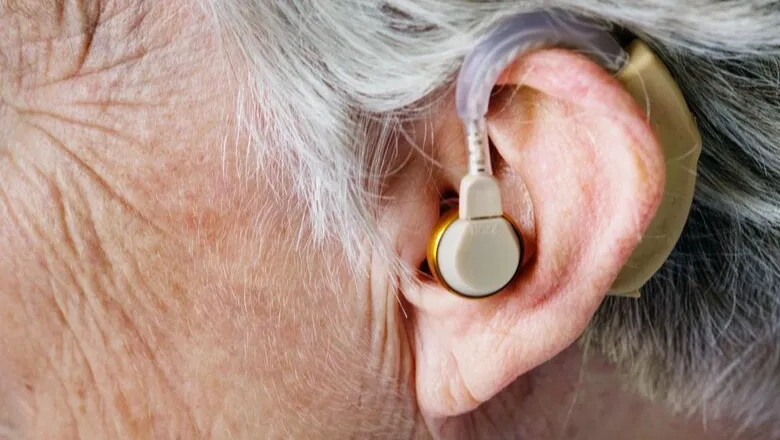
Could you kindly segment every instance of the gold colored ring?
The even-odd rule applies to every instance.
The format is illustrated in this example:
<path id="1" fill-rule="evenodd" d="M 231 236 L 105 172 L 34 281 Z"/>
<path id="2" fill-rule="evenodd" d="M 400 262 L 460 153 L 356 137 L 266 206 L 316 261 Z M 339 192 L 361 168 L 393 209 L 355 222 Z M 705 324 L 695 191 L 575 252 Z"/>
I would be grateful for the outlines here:
<path id="1" fill-rule="evenodd" d="M 501 291 L 515 279 L 524 261 L 524 245 L 523 240 L 516 223 L 508 216 L 504 213 L 503 218 L 507 220 L 512 227 L 518 239 L 519 245 L 519 263 L 516 271 L 507 283 L 496 291 L 483 296 L 477 297 L 465 295 L 452 288 L 443 278 L 439 270 L 438 259 L 438 251 L 442 237 L 446 231 L 459 217 L 459 211 L 456 207 L 442 217 L 433 229 L 432 234 L 427 247 L 427 257 L 429 269 L 435 280 L 443 286 L 449 291 L 454 294 L 467 299 L 483 299 L 494 295 Z"/>

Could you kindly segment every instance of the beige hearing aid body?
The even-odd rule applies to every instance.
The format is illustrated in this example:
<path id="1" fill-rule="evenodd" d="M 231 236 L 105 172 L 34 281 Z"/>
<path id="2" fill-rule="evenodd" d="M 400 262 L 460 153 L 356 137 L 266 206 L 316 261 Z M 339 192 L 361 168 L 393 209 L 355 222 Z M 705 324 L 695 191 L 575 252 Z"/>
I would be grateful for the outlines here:
<path id="1" fill-rule="evenodd" d="M 513 279 L 520 266 L 523 256 L 521 240 L 514 225 L 503 214 L 499 189 L 495 178 L 479 175 L 467 175 L 461 180 L 459 209 L 442 218 L 429 245 L 429 266 L 436 277 L 453 292 L 466 297 L 473 298 L 485 297 L 500 291 Z"/>
<path id="2" fill-rule="evenodd" d="M 634 251 L 614 282 L 610 293 L 614 295 L 639 296 L 639 290 L 660 268 L 671 253 L 683 230 L 691 208 L 695 187 L 697 167 L 701 150 L 701 140 L 699 131 L 681 92 L 662 61 L 643 43 L 635 41 L 628 47 L 629 63 L 615 76 L 645 111 L 663 149 L 666 168 L 666 177 L 663 198 L 650 225 L 643 236 L 641 243 Z"/>
<path id="3" fill-rule="evenodd" d="M 697 127 L 683 96 L 664 64 L 645 44 L 637 40 L 628 47 L 628 60 L 615 76 L 645 111 L 663 149 L 666 165 L 666 176 L 664 196 L 656 213 L 642 240 L 620 272 L 609 293 L 613 295 L 638 297 L 640 289 L 661 266 L 671 253 L 681 234 L 691 207 L 695 186 L 697 166 L 701 149 L 701 140 Z M 461 182 L 461 200 L 458 215 L 445 215 L 435 229 L 428 248 L 428 262 L 434 276 L 453 293 L 469 298 L 483 298 L 496 293 L 509 284 L 518 272 L 523 257 L 522 240 L 510 219 L 503 214 L 499 189 L 490 169 L 487 148 L 487 135 L 469 132 L 470 173 Z"/>

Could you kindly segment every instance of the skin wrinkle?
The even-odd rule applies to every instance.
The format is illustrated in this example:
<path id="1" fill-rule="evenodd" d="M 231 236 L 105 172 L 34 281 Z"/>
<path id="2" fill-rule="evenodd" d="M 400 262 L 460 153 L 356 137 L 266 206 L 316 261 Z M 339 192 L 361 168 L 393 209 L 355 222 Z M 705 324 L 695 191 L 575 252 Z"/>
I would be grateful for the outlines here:
<path id="1" fill-rule="evenodd" d="M 118 324 L 126 330 L 135 328 L 130 318 L 122 311 L 121 307 L 112 306 L 110 302 L 100 301 L 103 305 L 99 306 L 89 298 L 95 298 L 97 292 L 115 290 L 115 282 L 105 286 L 104 280 L 109 280 L 105 275 L 115 273 L 95 233 L 94 223 L 89 220 L 85 223 L 94 225 L 84 229 L 86 216 L 74 217 L 72 208 L 66 210 L 72 214 L 67 214 L 61 191 L 57 183 L 49 181 L 48 186 L 52 194 L 52 199 L 57 212 L 55 229 L 60 231 L 60 239 L 46 239 L 48 227 L 37 227 L 36 234 L 40 236 L 39 243 L 49 243 L 47 252 L 49 256 L 47 266 L 51 268 L 63 267 L 68 280 L 54 278 L 50 287 L 53 292 L 67 291 L 69 295 L 76 291 L 88 307 L 87 311 L 79 314 L 85 317 L 97 317 L 114 314 L 102 309 L 107 306 L 119 315 Z M 94 357 L 89 355 L 90 351 L 84 348 L 84 343 L 78 335 L 91 334 L 103 340 L 98 347 L 108 347 L 105 340 L 106 331 L 102 331 L 112 325 L 105 321 L 96 327 L 99 333 L 86 332 L 78 329 L 83 328 L 84 319 L 78 319 L 83 324 L 77 324 L 68 317 L 67 304 L 72 301 L 63 302 L 60 295 L 54 294 L 55 310 L 79 349 L 91 383 L 95 384 L 95 389 L 99 390 L 106 389 L 100 386 L 92 366 L 101 364 Z M 76 275 L 68 266 L 63 266 L 58 262 L 78 260 L 80 256 L 92 262 L 90 269 L 91 274 Z M 151 365 L 161 365 L 154 359 L 156 350 L 141 344 L 143 356 L 151 361 Z M 73 234 L 73 230 L 92 231 L 92 237 L 79 239 Z M 127 407 L 126 398 L 122 397 L 114 403 L 119 408 Z M 39 171 L 34 171 L 34 177 L 47 182 L 47 177 Z M 135 333 L 134 339 L 144 345 L 144 339 L 141 334 Z M 98 256 L 97 260 L 81 253 L 89 248 L 89 255 Z M 29 225 L 38 224 L 34 220 L 22 222 Z M 90 199 L 81 194 L 78 197 L 85 201 Z M 58 269 L 50 269 L 47 271 L 54 275 Z M 70 287 L 64 290 L 58 287 L 66 284 Z M 124 396 L 120 387 L 117 391 L 119 396 Z M 100 278 L 96 277 L 98 273 L 102 274 Z M 60 247 L 63 242 L 66 248 Z M 52 366 L 57 364 L 52 360 Z M 160 377 L 165 378 L 161 372 Z M 74 222 L 78 224 L 76 228 Z"/>
<path id="2" fill-rule="evenodd" d="M 28 110 L 24 109 L 18 111 L 21 116 L 26 116 L 30 119 L 37 117 L 52 119 L 71 125 L 79 126 L 84 128 L 88 131 L 96 131 L 114 138 L 117 140 L 128 142 L 130 147 L 142 145 L 141 143 L 132 137 L 122 134 L 116 130 L 96 124 L 70 118 L 51 112 L 39 110 Z M 27 122 L 33 127 L 43 132 L 46 136 L 50 138 L 54 144 L 61 146 L 63 151 L 70 151 L 63 142 L 53 135 L 51 131 L 44 128 L 32 122 Z M 76 162 L 80 163 L 93 174 L 98 174 L 80 158 L 70 153 Z"/>
<path id="3" fill-rule="evenodd" d="M 53 309 L 60 322 L 64 323 L 66 328 L 72 330 L 65 335 L 73 335 L 72 328 L 71 326 L 67 325 L 68 321 L 63 311 L 63 308 L 55 300 L 55 306 Z M 71 416 L 76 420 L 78 412 L 71 407 L 70 406 Z M 61 378 L 60 379 L 62 386 L 66 386 L 70 382 Z M 56 363 L 54 360 L 50 359 L 49 360 L 50 365 L 55 365 Z M 42 229 L 38 228 L 38 234 L 41 234 Z M 53 252 L 50 247 L 48 254 L 50 254 Z M 84 355 L 83 347 L 81 350 L 82 356 Z M 31 316 L 35 316 L 34 312 Z M 90 371 L 90 375 L 92 375 L 91 370 Z M 44 240 L 43 243 L 47 243 Z M 55 258 L 59 258 L 57 255 Z"/>
<path id="4" fill-rule="evenodd" d="M 27 101 L 31 101 L 34 96 L 30 96 L 30 91 L 48 87 L 74 83 L 76 79 L 89 80 L 93 84 L 97 82 L 95 76 L 113 72 L 117 74 L 131 69 L 148 58 L 154 53 L 160 51 L 166 47 L 167 43 L 156 42 L 147 35 L 132 36 L 138 33 L 140 26 L 144 23 L 151 8 L 146 6 L 135 6 L 131 3 L 94 25 L 91 33 L 97 37 L 90 37 L 91 41 L 97 39 L 99 47 L 92 50 L 94 54 L 89 60 L 85 59 L 78 70 L 71 69 L 63 72 L 55 77 L 47 78 L 48 75 L 34 83 L 17 89 L 24 92 Z M 118 38 L 123 34 L 122 43 L 119 47 L 127 50 L 107 49 L 103 40 Z M 19 70 L 19 74 L 29 78 L 35 75 L 26 75 L 22 67 L 24 63 L 20 62 L 18 67 L 10 66 L 9 71 Z M 60 37 L 56 35 L 47 37 L 45 41 L 51 46 L 52 41 L 61 41 Z M 133 77 L 117 79 L 114 85 L 118 90 L 120 85 Z M 23 40 L 23 46 L 28 45 L 37 46 L 36 40 Z M 67 53 L 68 45 L 58 48 L 58 54 Z M 120 29 L 129 21 L 127 32 Z M 92 87 L 90 98 L 95 99 L 94 87 Z M 46 106 L 50 106 L 52 100 L 47 96 Z M 79 37 L 83 38 L 84 33 L 82 32 L 71 38 Z M 156 68 L 158 72 L 166 72 L 162 69 Z M 137 86 L 143 86 L 144 82 L 139 82 Z M 36 53 L 37 49 L 33 49 L 31 53 Z M 108 97 L 112 97 L 109 89 Z M 122 55 L 117 58 L 114 54 Z"/>
<path id="5" fill-rule="evenodd" d="M 421 435 L 419 431 L 423 425 L 420 420 L 414 420 L 419 417 L 416 403 L 413 396 L 414 384 L 413 365 L 413 356 L 410 349 L 411 345 L 402 344 L 407 338 L 401 311 L 397 306 L 397 300 L 395 296 L 386 294 L 382 300 L 385 316 L 383 320 L 385 324 L 383 346 L 374 348 L 383 351 L 378 361 L 380 376 L 384 385 L 392 390 L 393 399 L 382 402 L 380 406 L 383 419 L 402 421 L 407 428 L 408 438 L 417 438 Z M 396 407 L 401 402 L 406 402 L 405 409 L 400 410 Z M 397 380 L 393 379 L 396 374 L 401 374 Z M 373 392 L 364 391 L 368 396 Z"/>
<path id="6" fill-rule="evenodd" d="M 115 129 L 110 129 L 110 131 L 106 133 L 110 135 L 119 135 L 121 136 L 118 131 L 113 130 Z M 102 126 L 100 125 L 94 125 L 92 126 L 98 129 L 102 129 Z"/>
<path id="7" fill-rule="evenodd" d="M 68 76 L 45 82 L 30 85 L 29 88 L 34 89 L 42 89 L 47 87 L 58 86 L 64 84 L 69 84 L 75 80 L 91 78 L 92 76 L 106 73 L 116 69 L 131 67 L 140 61 L 146 58 L 149 53 L 162 48 L 149 48 L 139 47 L 137 51 L 122 58 L 109 65 L 88 70 L 85 68 L 86 58 L 79 66 L 78 70 Z"/>
<path id="8" fill-rule="evenodd" d="M 62 242 L 65 243 L 65 249 L 69 249 L 68 253 L 72 255 L 71 257 L 55 256 L 61 251 L 56 251 L 54 246 L 50 247 L 50 252 L 54 252 L 52 261 L 59 261 L 78 260 L 79 256 L 76 250 L 79 246 L 76 243 L 76 236 L 73 231 L 78 230 L 95 232 L 94 226 L 84 228 L 85 223 L 78 219 L 75 223 L 68 220 L 63 211 L 64 205 L 62 194 L 57 188 L 57 184 L 53 183 L 49 186 L 54 190 L 52 201 L 60 214 L 60 218 L 58 222 L 63 225 L 62 228 L 64 238 Z M 71 163 L 75 163 L 77 167 L 89 177 L 93 184 L 97 183 L 98 192 L 109 194 L 114 201 L 128 208 L 128 212 L 133 211 L 126 202 L 124 198 L 111 190 L 108 184 L 85 162 L 72 153 L 70 148 L 60 141 L 50 132 L 42 126 L 36 126 L 40 131 L 50 142 L 50 146 L 58 147 L 60 151 Z M 88 352 L 78 338 L 78 334 L 84 335 L 84 332 L 75 329 L 76 324 L 72 322 L 64 325 L 71 329 L 69 334 L 73 334 L 74 339 L 78 342 L 79 350 L 85 360 L 84 364 L 89 374 L 88 375 L 92 383 L 96 382 L 95 378 L 96 374 L 93 367 L 96 363 L 95 359 L 88 356 Z M 154 357 L 157 350 L 144 345 L 144 337 L 139 333 L 135 333 L 135 339 L 141 343 L 140 347 L 142 347 L 138 354 L 147 359 L 147 365 L 163 365 Z M 103 261 L 92 268 L 96 271 L 105 271 L 106 274 L 112 272 L 112 269 L 105 270 L 107 266 L 106 255 L 102 250 L 102 246 L 99 243 L 96 247 L 98 250 L 99 260 L 95 262 Z M 116 389 L 117 395 L 121 397 L 110 406 L 117 409 L 120 413 L 127 410 L 127 400 L 121 387 Z M 120 317 L 118 324 L 128 330 L 133 327 L 130 318 L 119 309 Z M 88 298 L 93 296 L 96 291 L 92 288 L 99 287 L 92 281 L 88 281 L 88 285 L 91 285 L 89 294 L 83 293 L 79 296 Z M 33 220 L 19 220 L 20 224 L 34 225 L 38 223 Z M 93 309 L 91 312 L 85 312 L 94 316 L 100 316 L 105 312 Z M 37 228 L 38 230 L 36 235 L 41 236 L 46 234 L 43 228 Z M 116 285 L 99 286 L 101 290 L 105 288 L 110 290 L 116 287 Z M 51 368 L 59 369 L 58 363 L 53 360 L 50 364 Z M 64 310 L 64 303 L 57 302 L 57 310 Z M 157 380 L 161 379 L 165 380 L 166 373 L 160 372 Z M 75 417 L 79 417 L 79 409 L 71 409 Z M 179 408 L 186 408 L 182 401 L 174 405 Z M 87 201 L 86 194 L 83 193 L 78 196 Z M 155 425 L 151 424 L 142 429 L 147 430 Z M 67 321 L 63 312 L 59 312 L 62 318 Z M 29 119 L 30 115 L 23 114 L 24 118 Z M 38 240 L 44 244 L 49 240 Z M 96 386 L 95 388 L 99 390 L 106 388 Z M 59 290 L 52 284 L 54 291 Z M 90 300 L 84 304 L 93 304 Z M 38 171 L 38 178 L 43 178 Z M 111 401 L 110 397 L 106 396 L 107 401 Z M 169 385 L 168 388 L 173 391 L 173 387 Z M 123 353 L 119 358 L 126 357 Z M 125 417 L 115 419 L 118 421 Z M 3 191 L 6 196 L 8 191 Z M 102 285 L 102 280 L 97 282 Z M 62 380 L 63 384 L 68 382 Z M 75 278 L 72 274 L 70 278 Z M 175 395 L 171 391 L 170 395 Z M 194 421 L 189 423 L 194 425 Z"/>
<path id="9" fill-rule="evenodd" d="M 86 63 L 91 51 L 92 43 L 94 40 L 95 29 L 100 18 L 102 7 L 102 0 L 98 0 L 94 2 L 83 0 L 76 0 L 77 7 L 81 16 L 80 20 L 82 27 L 82 32 L 85 36 L 81 51 L 78 57 L 76 75 L 80 72 Z M 90 17 L 89 5 L 95 5 L 97 10 L 94 14 L 94 18 Z"/>
<path id="10" fill-rule="evenodd" d="M 62 31 L 67 34 L 74 33 L 69 37 L 81 39 L 80 54 L 74 67 L 77 72 L 89 54 L 95 29 L 99 21 L 99 11 L 91 11 L 92 2 L 76 1 L 74 6 L 70 0 L 49 0 L 45 2 L 24 2 L 30 9 L 26 15 L 15 12 L 13 7 L 2 17 L 4 21 L 13 20 L 16 25 L 17 30 L 16 34 L 19 41 L 32 41 L 32 44 L 45 43 L 44 53 L 48 53 L 48 56 L 38 57 L 44 60 L 44 75 L 49 73 L 49 61 L 51 56 L 53 41 L 63 38 Z M 27 76 L 24 71 L 36 65 L 34 57 L 31 61 L 30 56 L 35 56 L 35 52 L 31 53 L 27 49 L 27 44 L 17 44 L 18 50 L 17 64 L 6 71 L 16 71 L 19 79 L 17 89 L 22 90 L 26 86 L 23 79 Z M 53 25 L 46 27 L 29 26 L 42 15 L 48 19 L 51 11 L 46 7 L 51 5 L 52 1 L 55 3 Z M 66 11 L 66 2 L 73 7 Z M 50 33 L 41 38 L 39 33 Z M 20 7 L 23 11 L 26 6 Z"/>
<path id="11" fill-rule="evenodd" d="M 156 224 L 148 218 L 130 203 L 127 199 L 115 192 L 109 184 L 89 165 L 77 156 L 61 141 L 45 128 L 33 123 L 29 123 L 29 125 L 40 131 L 51 141 L 52 145 L 56 146 L 84 171 L 89 174 L 95 183 L 99 184 L 102 188 L 110 197 L 121 205 L 129 212 L 137 216 L 145 222 L 153 227 L 158 232 L 162 232 L 165 230 Z M 90 124 L 86 124 L 91 129 L 95 127 Z"/>

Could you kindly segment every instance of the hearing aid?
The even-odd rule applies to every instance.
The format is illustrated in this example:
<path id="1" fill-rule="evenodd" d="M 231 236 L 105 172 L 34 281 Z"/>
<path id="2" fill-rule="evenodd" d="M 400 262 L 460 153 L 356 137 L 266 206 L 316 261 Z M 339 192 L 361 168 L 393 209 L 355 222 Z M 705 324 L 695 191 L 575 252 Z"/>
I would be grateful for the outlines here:
<path id="1" fill-rule="evenodd" d="M 456 86 L 457 112 L 464 125 L 468 150 L 468 169 L 460 184 L 458 208 L 442 216 L 432 233 L 427 250 L 428 265 L 434 277 L 451 292 L 466 298 L 485 298 L 500 292 L 512 282 L 520 271 L 524 253 L 522 236 L 511 218 L 503 211 L 499 185 L 492 172 L 486 116 L 491 92 L 503 70 L 522 55 L 540 49 L 558 47 L 579 52 L 592 58 L 615 77 L 644 110 L 663 150 L 666 167 L 665 189 L 662 201 L 642 239 L 613 283 L 608 295 L 639 297 L 639 290 L 660 268 L 670 255 L 682 232 L 692 204 L 701 145 L 698 128 L 679 88 L 661 59 L 641 40 L 635 39 L 624 48 L 606 24 L 561 11 L 538 11 L 513 16 L 491 29 L 464 60 L 458 75 Z"/>

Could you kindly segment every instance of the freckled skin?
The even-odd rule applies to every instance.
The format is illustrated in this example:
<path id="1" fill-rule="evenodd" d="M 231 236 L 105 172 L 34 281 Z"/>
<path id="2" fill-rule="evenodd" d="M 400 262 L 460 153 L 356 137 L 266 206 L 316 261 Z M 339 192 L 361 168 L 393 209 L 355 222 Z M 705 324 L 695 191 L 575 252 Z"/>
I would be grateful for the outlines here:
<path id="1" fill-rule="evenodd" d="M 367 256 L 366 275 L 356 276 L 340 263 L 342 247 L 335 239 L 318 248 L 295 248 L 311 240 L 298 199 L 287 190 L 295 177 L 282 170 L 266 175 L 253 174 L 243 147 L 248 139 L 233 119 L 238 92 L 234 74 L 242 65 L 220 50 L 209 22 L 197 8 L 160 1 L 124 0 L 97 2 L 17 0 L 0 5 L 0 305 L 0 438 L 92 439 L 113 438 L 411 438 L 495 438 L 498 434 L 536 439 L 630 438 L 637 419 L 653 420 L 642 424 L 643 438 L 687 439 L 718 438 L 694 422 L 677 419 L 615 387 L 612 368 L 594 355 L 586 384 L 578 384 L 582 354 L 575 347 L 511 384 L 479 410 L 430 424 L 421 410 L 417 371 L 426 359 L 414 352 L 427 330 L 443 341 L 485 326 L 483 317 L 493 317 L 489 344 L 464 351 L 448 365 L 458 369 L 458 359 L 477 366 L 482 350 L 510 352 L 511 332 L 517 317 L 500 309 L 467 310 L 467 325 L 438 329 L 418 327 L 423 320 L 397 289 L 387 264 Z M 518 162 L 538 157 L 540 175 L 565 163 L 582 184 L 572 192 L 555 191 L 567 185 L 552 173 L 505 205 L 525 231 L 528 258 L 547 251 L 536 247 L 545 240 L 560 240 L 536 230 L 534 204 L 542 194 L 554 201 L 552 213 L 563 229 L 606 227 L 594 217 L 571 223 L 566 198 L 590 200 L 584 205 L 597 209 L 602 203 L 584 168 L 577 171 L 576 162 L 598 163 L 600 157 L 561 148 L 553 152 L 539 141 L 572 109 L 550 99 L 534 107 L 539 116 Z M 415 263 L 437 214 L 437 191 L 422 157 L 415 157 L 387 192 L 398 197 L 384 205 L 377 222 L 392 239 L 402 260 Z M 446 138 L 462 132 L 453 111 L 437 117 L 436 158 L 451 164 L 460 160 Z M 510 160 L 495 163 L 503 186 L 515 188 L 530 177 Z M 582 142 L 588 119 L 554 132 L 561 144 Z M 561 254 L 544 262 L 551 272 L 559 272 L 580 255 Z M 547 299 L 541 289 L 518 300 L 542 306 Z M 469 386 L 441 383 L 444 391 L 469 390 Z M 452 376 L 456 380 L 479 384 L 479 376 Z M 523 95 L 509 110 L 527 106 L 529 95 Z M 422 214 L 409 216 L 410 207 L 430 207 Z M 469 396 L 450 395 L 453 408 Z"/>

